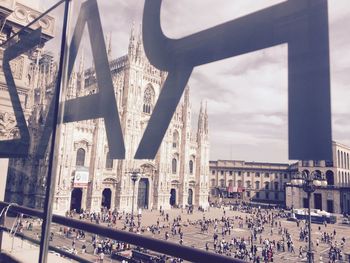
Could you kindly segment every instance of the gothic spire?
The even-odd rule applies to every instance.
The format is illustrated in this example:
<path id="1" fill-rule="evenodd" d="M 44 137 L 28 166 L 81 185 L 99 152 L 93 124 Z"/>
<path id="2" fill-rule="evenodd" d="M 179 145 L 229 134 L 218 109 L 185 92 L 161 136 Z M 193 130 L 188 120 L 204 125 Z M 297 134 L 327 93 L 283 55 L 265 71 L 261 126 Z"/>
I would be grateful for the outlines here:
<path id="1" fill-rule="evenodd" d="M 204 118 L 203 105 L 203 101 L 201 101 L 200 108 L 200 110 L 198 120 L 197 136 L 197 140 L 198 142 L 201 138 L 204 132 Z"/>
<path id="2" fill-rule="evenodd" d="M 109 36 L 107 39 L 108 39 L 107 50 L 108 59 L 111 60 L 112 56 L 112 31 L 111 33 L 110 31 Z"/>
<path id="3" fill-rule="evenodd" d="M 136 44 L 135 33 L 135 24 L 133 21 L 131 29 L 129 42 L 128 53 L 130 57 L 134 57 L 136 52 L 137 42 Z"/>
<path id="4" fill-rule="evenodd" d="M 142 23 L 140 23 L 139 27 L 138 38 L 138 42 L 141 43 L 142 43 Z"/>
<path id="5" fill-rule="evenodd" d="M 84 49 L 82 49 L 80 58 L 79 67 L 79 72 L 80 74 L 83 73 L 84 69 L 85 56 L 84 55 Z"/>
<path id="6" fill-rule="evenodd" d="M 184 98 L 184 102 L 187 107 L 188 107 L 190 102 L 189 101 L 189 86 L 186 86 L 185 91 Z"/>
<path id="7" fill-rule="evenodd" d="M 207 105 L 207 100 L 205 103 L 204 121 L 204 130 L 207 135 L 208 133 L 208 120 Z"/>

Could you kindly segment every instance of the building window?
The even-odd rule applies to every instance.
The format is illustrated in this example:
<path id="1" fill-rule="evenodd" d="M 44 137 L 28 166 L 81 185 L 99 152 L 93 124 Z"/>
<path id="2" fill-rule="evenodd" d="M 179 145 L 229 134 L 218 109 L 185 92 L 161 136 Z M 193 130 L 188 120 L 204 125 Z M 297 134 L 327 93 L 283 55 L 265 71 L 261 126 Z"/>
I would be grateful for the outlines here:
<path id="1" fill-rule="evenodd" d="M 229 187 L 232 187 L 233 185 L 233 180 L 229 180 Z"/>
<path id="2" fill-rule="evenodd" d="M 276 191 L 274 195 L 276 201 L 277 200 L 279 199 L 279 195 Z"/>
<path id="3" fill-rule="evenodd" d="M 212 175 L 215 175 L 215 170 L 212 170 Z"/>
<path id="4" fill-rule="evenodd" d="M 177 173 L 177 162 L 176 158 L 173 158 L 172 161 L 172 173 L 175 174 Z"/>
<path id="5" fill-rule="evenodd" d="M 233 171 L 229 171 L 229 175 L 232 176 L 233 175 Z"/>
<path id="6" fill-rule="evenodd" d="M 278 191 L 279 189 L 279 183 L 277 182 L 275 182 L 274 185 L 275 190 Z"/>
<path id="7" fill-rule="evenodd" d="M 247 172 L 247 177 L 250 177 L 250 172 Z"/>
<path id="8" fill-rule="evenodd" d="M 264 176 L 265 178 L 269 178 L 269 173 L 265 173 Z"/>
<path id="9" fill-rule="evenodd" d="M 314 167 L 320 167 L 321 166 L 321 162 L 319 160 L 315 160 L 313 161 L 314 163 Z"/>
<path id="10" fill-rule="evenodd" d="M 309 165 L 309 161 L 302 161 L 302 166 L 304 167 L 308 167 Z"/>
<path id="11" fill-rule="evenodd" d="M 260 182 L 258 181 L 255 182 L 255 187 L 257 190 L 260 189 Z"/>
<path id="12" fill-rule="evenodd" d="M 269 199 L 269 192 L 265 192 L 266 199 Z"/>
<path id="13" fill-rule="evenodd" d="M 145 90 L 144 94 L 143 105 L 143 112 L 149 114 L 152 112 L 153 105 L 155 93 L 151 85 L 148 85 Z"/>
<path id="14" fill-rule="evenodd" d="M 241 176 L 241 171 L 238 171 L 238 176 Z"/>
<path id="15" fill-rule="evenodd" d="M 106 169 L 112 169 L 113 167 L 113 159 L 110 158 L 110 155 L 108 151 L 106 158 L 106 163 L 105 165 Z"/>
<path id="16" fill-rule="evenodd" d="M 173 145 L 172 143 L 173 147 L 173 148 L 177 148 L 178 147 L 179 139 L 179 135 L 177 131 L 175 130 L 173 134 Z"/>
<path id="17" fill-rule="evenodd" d="M 260 193 L 258 192 L 256 192 L 256 198 L 259 199 L 260 197 Z"/>
<path id="18" fill-rule="evenodd" d="M 249 198 L 251 196 L 250 191 L 247 191 L 246 194 L 247 197 Z"/>
<path id="19" fill-rule="evenodd" d="M 256 172 L 255 175 L 255 177 L 260 177 L 260 173 L 258 172 Z"/>
<path id="20" fill-rule="evenodd" d="M 284 179 L 288 179 L 288 174 L 286 172 L 284 175 Z"/>
<path id="21" fill-rule="evenodd" d="M 251 181 L 246 181 L 246 186 L 247 188 L 251 188 Z"/>
<path id="22" fill-rule="evenodd" d="M 265 190 L 268 190 L 269 188 L 269 182 L 265 182 Z"/>
<path id="23" fill-rule="evenodd" d="M 333 167 L 333 162 L 331 161 L 326 161 L 326 167 Z"/>
<path id="24" fill-rule="evenodd" d="M 193 162 L 191 159 L 189 162 L 189 173 L 192 174 L 193 174 Z"/>
<path id="25" fill-rule="evenodd" d="M 225 183 L 224 179 L 221 179 L 220 181 L 220 185 L 221 187 L 225 187 Z"/>
<path id="26" fill-rule="evenodd" d="M 77 151 L 76 160 L 76 166 L 84 166 L 85 162 L 85 150 L 83 148 L 79 148 Z"/>
<path id="27" fill-rule="evenodd" d="M 243 181 L 239 180 L 237 182 L 237 186 L 239 187 L 243 187 L 242 182 Z"/>
<path id="28" fill-rule="evenodd" d="M 221 171 L 221 175 L 224 175 L 224 171 L 222 169 Z"/>

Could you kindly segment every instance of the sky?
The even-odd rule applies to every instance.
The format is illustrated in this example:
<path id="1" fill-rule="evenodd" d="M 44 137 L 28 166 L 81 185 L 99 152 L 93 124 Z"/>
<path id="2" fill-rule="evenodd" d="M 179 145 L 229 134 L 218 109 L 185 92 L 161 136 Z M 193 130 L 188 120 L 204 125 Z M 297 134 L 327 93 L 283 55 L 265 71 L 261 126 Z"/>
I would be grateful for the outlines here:
<path id="1" fill-rule="evenodd" d="M 195 68 L 189 81 L 193 113 L 196 121 L 201 101 L 207 101 L 208 105 L 210 141 L 210 156 L 211 160 L 222 159 L 231 159 L 251 161 L 278 162 L 288 162 L 288 154 L 287 127 L 288 123 L 287 104 L 288 100 L 287 95 L 287 45 L 285 44 L 209 64 Z M 350 6 L 348 0 L 334 0 L 329 2 L 330 52 L 331 66 L 332 126 L 333 140 L 337 141 L 350 146 L 350 90 L 347 85 L 350 81 L 350 35 L 348 31 L 350 24 Z M 283 1 L 279 0 L 266 0 L 262 1 L 250 0 L 163 0 L 161 15 L 162 28 L 167 37 L 178 38 L 203 30 Z M 138 28 L 142 17 L 144 0 L 98 0 L 104 32 L 112 36 L 113 57 L 118 57 L 127 53 L 127 49 L 131 26 L 133 21 Z M 45 9 L 52 5 L 56 1 L 48 0 L 33 0 L 32 4 Z M 58 9 L 54 14 L 57 20 L 57 35 L 60 35 L 60 19 L 62 15 L 62 9 Z M 81 1 L 74 1 L 74 14 L 77 14 Z M 72 16 L 72 26 L 75 22 L 76 15 Z M 83 42 L 88 43 L 86 33 Z"/>

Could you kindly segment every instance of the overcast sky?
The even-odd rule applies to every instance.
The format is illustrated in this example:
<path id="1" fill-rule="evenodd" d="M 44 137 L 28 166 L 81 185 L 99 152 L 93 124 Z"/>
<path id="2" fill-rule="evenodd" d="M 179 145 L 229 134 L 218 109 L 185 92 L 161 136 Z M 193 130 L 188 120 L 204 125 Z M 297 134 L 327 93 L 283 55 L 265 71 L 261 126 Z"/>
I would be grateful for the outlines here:
<path id="1" fill-rule="evenodd" d="M 195 68 L 190 80 L 192 108 L 196 119 L 198 113 L 201 100 L 206 100 L 208 104 L 211 150 L 211 159 L 236 159 L 249 161 L 288 162 L 287 127 L 287 45 L 278 46 Z M 350 90 L 347 85 L 350 81 L 350 35 L 348 31 L 350 24 L 350 9 L 349 0 L 334 0 L 329 2 L 330 42 L 332 102 L 332 115 L 333 139 L 350 146 Z M 165 34 L 170 37 L 179 38 L 233 19 L 283 1 L 279 0 L 266 0 L 262 1 L 250 0 L 164 0 L 162 8 L 162 26 Z M 118 57 L 127 53 L 128 42 L 132 21 L 138 27 L 142 16 L 143 0 L 98 0 L 105 35 L 112 33 L 113 57 Z M 43 8 L 49 7 L 54 1 L 38 1 L 32 3 Z M 75 1 L 75 15 L 79 6 L 80 1 Z M 58 35 L 61 27 L 57 22 Z M 60 9 L 58 16 L 58 21 L 62 13 Z"/>

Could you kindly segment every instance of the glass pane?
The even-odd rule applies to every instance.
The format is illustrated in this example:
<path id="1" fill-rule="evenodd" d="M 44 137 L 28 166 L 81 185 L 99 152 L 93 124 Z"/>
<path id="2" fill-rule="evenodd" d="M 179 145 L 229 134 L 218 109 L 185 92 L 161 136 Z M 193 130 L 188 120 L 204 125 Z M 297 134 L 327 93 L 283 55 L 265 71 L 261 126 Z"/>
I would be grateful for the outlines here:
<path id="1" fill-rule="evenodd" d="M 220 227 L 225 228 L 221 206 L 230 203 L 223 216 L 241 217 L 249 216 L 253 206 L 268 210 L 271 205 L 297 208 L 309 205 L 301 188 L 291 186 L 290 181 L 298 171 L 320 171 L 328 185 L 320 188 L 310 206 L 338 213 L 350 213 L 350 197 L 348 191 L 350 184 L 349 155 L 349 116 L 347 80 L 349 36 L 346 25 L 350 10 L 345 0 L 327 1 L 238 0 L 156 1 L 128 1 L 72 0 L 72 14 L 69 25 L 67 80 L 61 91 L 53 167 L 55 186 L 51 191 L 54 197 L 51 205 L 55 214 L 137 233 L 168 241 L 221 253 L 226 252 L 207 245 L 217 231 L 212 225 L 198 231 L 198 225 L 209 218 L 217 221 Z M 5 52 L 26 40 L 22 53 L 14 56 L 8 64 L 1 63 L 0 116 L 0 143 L 11 140 L 17 143 L 0 144 L 0 158 L 6 151 L 10 157 L 7 174 L 6 200 L 42 210 L 47 180 L 50 134 L 45 126 L 53 116 L 50 107 L 57 79 L 63 11 L 61 6 L 0 48 L 2 62 L 10 56 Z M 130 256 L 131 252 L 153 254 L 131 245 L 116 246 L 119 241 L 88 234 L 84 237 L 79 231 L 52 224 L 51 231 L 57 237 L 51 244 L 92 259 L 102 257 L 110 258 L 109 241 L 118 253 Z M 8 0 L 0 4 L 1 14 L 11 11 L 0 32 L 0 42 L 5 40 L 39 15 L 39 8 L 49 7 L 54 1 L 31 1 L 31 5 Z M 246 237 L 250 232 L 243 223 L 234 234 L 241 238 Z M 32 32 L 40 25 L 43 30 L 37 43 Z M 187 230 L 183 237 L 179 233 L 179 227 Z"/>
<path id="2" fill-rule="evenodd" d="M 28 3 L 24 1 L 15 1 L 9 0 L 2 2 L 0 6 L 2 19 L 1 32 L 1 67 L 0 80 L 1 84 L 0 97 L 0 147 L 1 157 L 12 157 L 7 161 L 2 158 L 1 163 L 2 184 L 6 186 L 5 196 L 1 196 L 1 200 L 31 208 L 43 210 L 47 180 L 52 127 L 54 114 L 52 103 L 57 82 L 58 64 L 59 63 L 64 5 L 60 5 L 50 12 L 41 17 L 45 10 L 53 5 L 56 1 L 32 1 Z M 39 248 L 28 243 L 22 248 L 23 243 L 17 238 L 12 239 L 8 234 L 4 234 L 3 244 L 8 244 L 1 248 L 5 251 L 15 251 L 12 255 L 17 258 L 24 261 L 28 260 L 28 256 L 33 261 L 37 261 Z M 27 220 L 20 215 L 16 216 L 8 212 L 5 224 L 11 230 L 18 233 Z M 41 220 L 35 220 L 36 232 L 28 232 L 29 236 L 38 241 L 41 235 Z M 29 250 L 28 254 L 23 253 L 22 249 Z"/>

